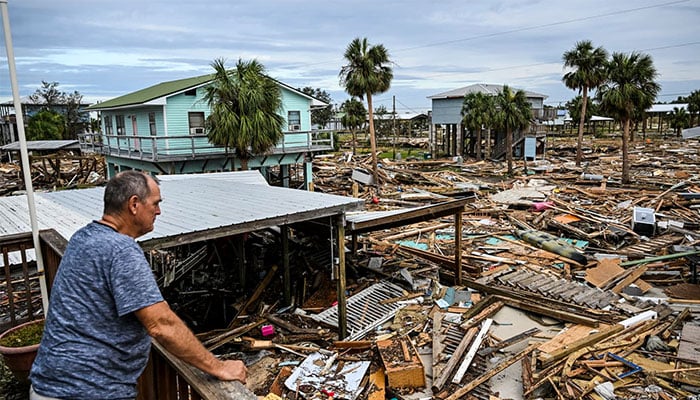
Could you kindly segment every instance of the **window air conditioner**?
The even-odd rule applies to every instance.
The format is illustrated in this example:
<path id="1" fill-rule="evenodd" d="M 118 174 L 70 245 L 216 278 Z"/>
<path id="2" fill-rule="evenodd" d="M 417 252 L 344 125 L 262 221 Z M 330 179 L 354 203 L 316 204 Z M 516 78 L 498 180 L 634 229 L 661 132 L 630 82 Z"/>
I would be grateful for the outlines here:
<path id="1" fill-rule="evenodd" d="M 190 128 L 190 134 L 204 134 L 205 132 L 204 128 L 202 127 L 193 127 L 195 128 Z"/>
<path id="2" fill-rule="evenodd" d="M 289 130 L 292 131 L 299 131 L 301 128 L 302 127 L 298 124 L 292 124 L 294 125 L 289 125 Z"/>

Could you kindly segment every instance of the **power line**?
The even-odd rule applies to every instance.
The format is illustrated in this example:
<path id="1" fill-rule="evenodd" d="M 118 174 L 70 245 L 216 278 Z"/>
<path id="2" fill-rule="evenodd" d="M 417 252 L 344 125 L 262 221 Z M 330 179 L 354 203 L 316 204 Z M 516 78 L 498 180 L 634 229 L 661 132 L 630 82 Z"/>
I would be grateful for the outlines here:
<path id="1" fill-rule="evenodd" d="M 458 43 L 468 41 L 505 35 L 520 32 L 562 25 L 577 22 L 585 21 L 593 19 L 618 15 L 644 10 L 674 5 L 690 1 L 688 0 L 679 0 L 670 2 L 635 8 L 615 11 L 596 15 L 549 23 L 520 28 L 511 30 L 492 33 L 473 36 L 465 38 L 427 44 L 398 50 L 398 52 L 418 49 L 428 47 L 440 46 L 448 44 Z"/>
<path id="2" fill-rule="evenodd" d="M 555 26 L 563 25 L 576 22 L 586 21 L 594 19 L 619 15 L 650 9 L 675 5 L 687 2 L 691 0 L 678 0 L 670 2 L 660 3 L 646 6 L 620 10 L 606 13 L 583 17 L 543 24 L 536 25 L 509 30 L 473 36 L 469 37 L 438 42 L 429 43 L 422 45 L 395 50 L 392 51 L 394 54 L 418 49 L 441 46 L 449 44 L 457 43 L 505 35 Z M 280 68 L 287 68 L 304 67 L 334 63 L 340 59 L 325 61 L 321 61 L 313 63 L 296 64 L 284 66 L 280 66 Z M 659 49 L 666 48 L 661 46 Z"/>

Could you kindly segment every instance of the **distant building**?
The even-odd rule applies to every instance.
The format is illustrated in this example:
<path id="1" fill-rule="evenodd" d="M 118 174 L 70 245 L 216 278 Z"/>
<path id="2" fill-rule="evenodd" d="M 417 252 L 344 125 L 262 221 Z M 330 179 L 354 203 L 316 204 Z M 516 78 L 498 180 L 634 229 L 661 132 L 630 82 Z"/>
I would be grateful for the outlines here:
<path id="1" fill-rule="evenodd" d="M 204 96 L 206 86 L 210 85 L 214 76 L 210 74 L 161 83 L 91 106 L 88 111 L 100 111 L 101 117 L 102 133 L 82 142 L 83 150 L 98 151 L 105 155 L 109 178 L 121 170 L 134 169 L 160 174 L 230 171 L 240 168 L 240 159 L 236 157 L 235 150 L 216 146 L 209 142 L 204 121 L 212 112 Z M 311 110 L 317 107 L 327 107 L 328 104 L 276 80 L 282 95 L 282 108 L 279 113 L 286 121 L 283 139 L 267 154 L 261 154 L 247 161 L 248 167 L 266 172 L 268 167 L 279 167 L 282 186 L 289 186 L 290 165 L 303 163 L 306 183 L 311 181 L 311 153 L 332 150 L 332 137 L 326 138 L 311 130 Z"/>
<path id="2" fill-rule="evenodd" d="M 13 100 L 0 103 L 0 146 L 18 141 L 19 139 L 16 124 L 16 113 Z M 43 109 L 49 109 L 63 115 L 67 114 L 68 106 L 64 104 L 56 104 L 52 105 L 38 104 L 31 102 L 28 97 L 20 98 L 23 120 L 26 125 L 31 117 Z M 89 127 L 90 117 L 89 112 L 85 110 L 90 106 L 90 103 L 80 103 L 78 114 L 80 117 L 80 122 Z"/>
<path id="3" fill-rule="evenodd" d="M 482 84 L 475 84 L 434 95 L 428 97 L 432 102 L 432 116 L 430 142 L 433 154 L 456 155 L 475 155 L 476 132 L 470 132 L 463 126 L 461 113 L 464 98 L 466 94 L 480 92 L 490 96 L 496 96 L 502 89 L 504 85 Z M 483 154 L 488 158 L 498 158 L 505 155 L 505 132 L 492 131 L 490 138 L 491 143 L 482 143 L 481 150 L 492 149 L 491 154 Z M 542 119 L 544 115 L 544 101 L 548 96 L 535 92 L 525 91 L 526 98 L 531 104 L 533 121 Z M 521 146 L 526 132 L 516 132 L 514 136 L 513 146 L 515 151 Z M 482 142 L 487 140 L 484 134 L 482 136 Z"/>

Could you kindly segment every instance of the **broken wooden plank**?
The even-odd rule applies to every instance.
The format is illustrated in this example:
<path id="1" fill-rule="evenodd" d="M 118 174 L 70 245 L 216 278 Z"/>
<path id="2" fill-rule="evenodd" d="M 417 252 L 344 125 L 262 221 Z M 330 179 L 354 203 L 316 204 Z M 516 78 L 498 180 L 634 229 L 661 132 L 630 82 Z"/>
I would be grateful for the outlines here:
<path id="1" fill-rule="evenodd" d="M 479 330 L 477 327 L 473 327 L 466 332 L 459 344 L 457 348 L 452 355 L 445 367 L 438 376 L 433 375 L 433 391 L 436 392 L 440 391 L 451 376 L 453 370 L 457 365 L 461 359 L 463 354 Z"/>
<path id="2" fill-rule="evenodd" d="M 481 344 L 484 339 L 487 335 L 493 321 L 492 319 L 487 319 L 483 321 L 483 322 L 479 332 L 470 347 L 470 348 L 452 380 L 452 383 L 459 384 L 464 376 Z"/>
<path id="3" fill-rule="evenodd" d="M 470 392 L 475 388 L 501 372 L 533 351 L 537 349 L 540 343 L 536 343 L 529 346 L 525 349 L 500 363 L 496 367 L 489 370 L 489 371 L 468 383 L 467 385 L 457 390 L 444 400 L 457 400 Z"/>

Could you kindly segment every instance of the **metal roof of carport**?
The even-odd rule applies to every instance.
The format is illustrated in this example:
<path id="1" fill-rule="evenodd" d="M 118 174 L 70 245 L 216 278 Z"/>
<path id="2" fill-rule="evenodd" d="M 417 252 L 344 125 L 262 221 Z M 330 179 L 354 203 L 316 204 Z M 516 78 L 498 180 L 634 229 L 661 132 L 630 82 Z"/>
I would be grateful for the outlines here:
<path id="1" fill-rule="evenodd" d="M 349 234 L 357 234 L 398 227 L 455 214 L 464 210 L 465 205 L 474 201 L 476 197 L 467 197 L 429 205 L 412 208 L 373 212 L 363 212 L 350 214 L 346 215 L 346 232 Z"/>
<path id="2" fill-rule="evenodd" d="M 258 230 L 278 225 L 284 225 L 336 215 L 363 208 L 364 200 L 253 183 L 240 183 L 234 174 L 228 172 L 228 176 L 216 174 L 195 174 L 182 179 L 166 178 L 161 181 L 162 213 L 157 219 L 153 231 L 137 239 L 144 250 L 168 247 Z M 91 221 L 100 218 L 102 214 L 104 187 L 85 189 L 35 193 L 39 229 L 55 229 L 68 240 L 75 231 Z M 0 235 L 4 235 L 31 231 L 28 214 L 26 196 L 0 197 Z"/>

